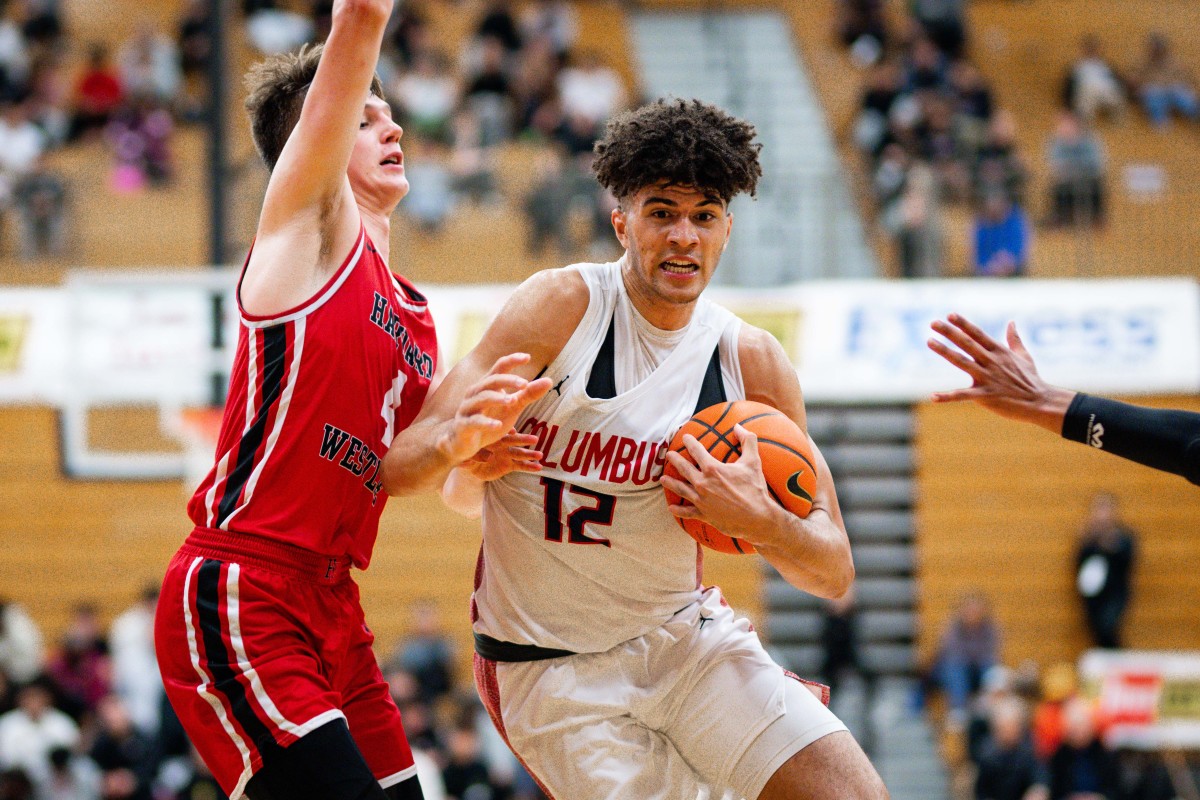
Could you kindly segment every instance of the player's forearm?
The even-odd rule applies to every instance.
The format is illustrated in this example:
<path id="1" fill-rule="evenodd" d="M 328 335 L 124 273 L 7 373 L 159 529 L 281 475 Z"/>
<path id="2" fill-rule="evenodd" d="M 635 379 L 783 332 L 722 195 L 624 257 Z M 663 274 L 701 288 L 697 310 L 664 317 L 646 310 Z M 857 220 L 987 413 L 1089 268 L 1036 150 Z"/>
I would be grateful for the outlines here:
<path id="1" fill-rule="evenodd" d="M 759 553 L 793 586 L 814 595 L 830 599 L 840 597 L 850 588 L 856 574 L 848 541 L 844 532 L 825 509 L 814 508 L 807 518 L 800 518 L 779 507 L 772 537 L 766 540 L 756 537 L 755 546 Z"/>
<path id="2" fill-rule="evenodd" d="M 440 444 L 446 438 L 444 429 L 448 423 L 410 427 L 396 436 L 383 460 L 383 491 L 390 496 L 404 496 L 439 490 L 457 463 Z"/>
<path id="3" fill-rule="evenodd" d="M 1191 482 L 1200 485 L 1200 414 L 1176 410 L 1152 409 L 1080 393 L 1073 398 L 1065 415 L 1060 431 L 1064 438 L 1084 443 L 1147 466 L 1182 476 Z"/>

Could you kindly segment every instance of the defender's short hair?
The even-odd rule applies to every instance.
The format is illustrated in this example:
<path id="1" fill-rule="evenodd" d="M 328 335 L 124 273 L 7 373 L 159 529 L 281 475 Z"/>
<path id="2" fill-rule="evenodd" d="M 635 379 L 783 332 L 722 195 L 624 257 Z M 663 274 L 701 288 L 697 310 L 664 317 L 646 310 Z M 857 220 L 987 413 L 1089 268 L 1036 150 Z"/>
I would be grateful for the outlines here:
<path id="1" fill-rule="evenodd" d="M 762 174 L 759 155 L 762 145 L 753 141 L 756 133 L 753 125 L 729 114 L 718 107 L 698 100 L 662 99 L 637 109 L 617 115 L 607 124 L 603 137 L 596 143 L 593 169 L 599 182 L 623 203 L 644 187 L 663 182 L 672 185 L 689 186 L 719 196 L 727 203 L 742 191 L 754 196 L 758 180 Z"/>
<path id="2" fill-rule="evenodd" d="M 250 118 L 252 135 L 256 148 L 269 169 L 273 169 L 292 131 L 299 120 L 305 97 L 317 70 L 323 50 L 323 44 L 302 46 L 298 51 L 275 55 L 253 65 L 244 77 L 247 94 L 245 106 Z M 372 78 L 370 92 L 380 98 L 384 97 L 381 81 L 377 75 Z"/>

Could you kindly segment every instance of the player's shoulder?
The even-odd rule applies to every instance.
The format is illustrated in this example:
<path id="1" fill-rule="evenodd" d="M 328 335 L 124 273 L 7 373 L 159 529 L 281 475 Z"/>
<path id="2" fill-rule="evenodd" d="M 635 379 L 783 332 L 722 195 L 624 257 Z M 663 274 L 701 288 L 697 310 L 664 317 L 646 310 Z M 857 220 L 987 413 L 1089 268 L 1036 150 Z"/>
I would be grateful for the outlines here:
<path id="1" fill-rule="evenodd" d="M 514 293 L 513 299 L 520 302 L 533 316 L 581 317 L 586 309 L 590 298 L 589 288 L 577 264 L 564 267 L 542 270 L 532 275 L 523 282 Z"/>
<path id="2" fill-rule="evenodd" d="M 801 391 L 795 369 L 779 341 L 769 332 L 749 324 L 742 324 L 738 338 L 738 357 L 747 396 L 782 409 L 798 400 Z"/>

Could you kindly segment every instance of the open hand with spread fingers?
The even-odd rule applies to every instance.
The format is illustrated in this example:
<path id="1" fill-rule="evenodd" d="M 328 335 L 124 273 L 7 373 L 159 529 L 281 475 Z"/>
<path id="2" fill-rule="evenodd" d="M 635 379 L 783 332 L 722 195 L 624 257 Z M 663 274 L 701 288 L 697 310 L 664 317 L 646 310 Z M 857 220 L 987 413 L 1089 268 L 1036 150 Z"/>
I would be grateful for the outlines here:
<path id="1" fill-rule="evenodd" d="M 528 380 L 510 371 L 529 361 L 529 356 L 521 352 L 499 358 L 486 375 L 467 392 L 454 417 L 441 436 L 437 448 L 454 464 L 460 464 L 472 458 L 482 450 L 509 436 L 517 419 L 525 408 L 545 396 L 552 384 L 548 378 Z"/>
<path id="2" fill-rule="evenodd" d="M 973 323 L 958 314 L 951 314 L 944 320 L 936 320 L 931 325 L 932 330 L 945 337 L 954 347 L 937 338 L 930 338 L 927 343 L 931 350 L 972 378 L 972 385 L 966 388 L 934 393 L 931 398 L 936 404 L 971 400 L 1006 418 L 1037 424 L 1056 433 L 1061 432 L 1063 420 L 1075 392 L 1050 385 L 1041 378 L 1032 357 L 1022 341 L 1013 322 L 1008 323 L 1006 334 L 1007 346 L 998 342 Z"/>

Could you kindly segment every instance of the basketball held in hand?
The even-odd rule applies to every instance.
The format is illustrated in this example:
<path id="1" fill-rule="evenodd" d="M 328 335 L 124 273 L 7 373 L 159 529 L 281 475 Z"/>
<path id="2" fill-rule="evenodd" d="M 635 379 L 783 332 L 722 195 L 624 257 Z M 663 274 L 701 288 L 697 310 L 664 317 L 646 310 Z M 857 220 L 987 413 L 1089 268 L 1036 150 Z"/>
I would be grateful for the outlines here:
<path id="1" fill-rule="evenodd" d="M 697 413 L 682 426 L 671 441 L 670 448 L 695 463 L 683 443 L 683 436 L 690 433 L 717 460 L 728 463 L 735 462 L 742 452 L 733 427 L 739 424 L 758 437 L 758 448 L 769 493 L 774 500 L 791 513 L 803 518 L 810 512 L 817 483 L 815 463 L 807 435 L 788 417 L 773 407 L 758 402 L 742 400 L 716 404 Z M 699 543 L 716 551 L 734 554 L 755 553 L 754 545 L 725 534 L 701 520 L 676 517 L 680 526 Z M 680 479 L 680 474 L 668 460 L 663 474 Z M 664 486 L 667 503 L 676 504 L 682 499 Z"/>

